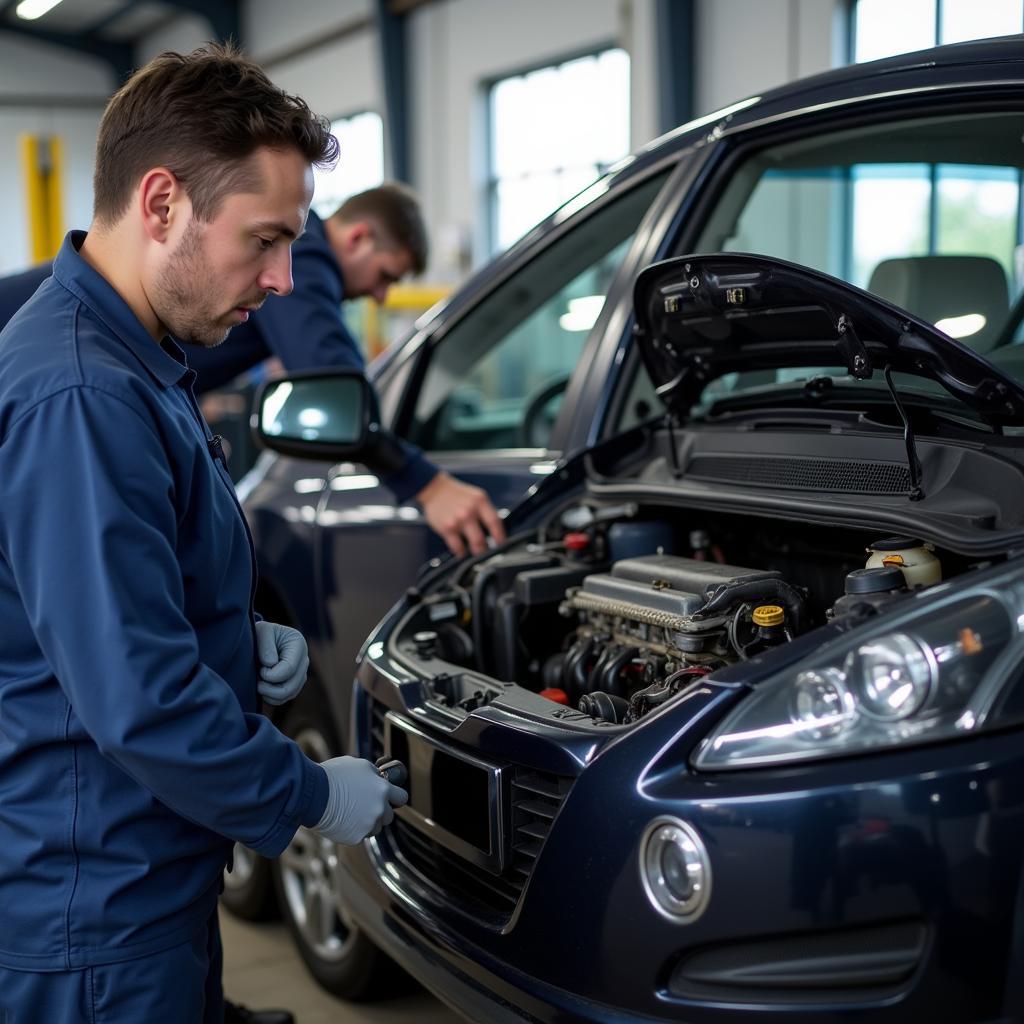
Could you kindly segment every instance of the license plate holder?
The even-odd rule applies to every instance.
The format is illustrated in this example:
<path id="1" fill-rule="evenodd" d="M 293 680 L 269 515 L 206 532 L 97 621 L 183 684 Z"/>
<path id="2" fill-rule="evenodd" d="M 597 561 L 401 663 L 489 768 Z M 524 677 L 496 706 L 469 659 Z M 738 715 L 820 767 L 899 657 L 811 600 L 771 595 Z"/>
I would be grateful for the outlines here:
<path id="1" fill-rule="evenodd" d="M 464 859 L 495 875 L 499 875 L 505 870 L 507 857 L 504 839 L 504 821 L 507 802 L 507 769 L 471 755 L 392 712 L 385 715 L 384 746 L 387 756 L 401 760 L 409 769 L 409 804 L 395 811 L 401 818 L 426 836 Z"/>

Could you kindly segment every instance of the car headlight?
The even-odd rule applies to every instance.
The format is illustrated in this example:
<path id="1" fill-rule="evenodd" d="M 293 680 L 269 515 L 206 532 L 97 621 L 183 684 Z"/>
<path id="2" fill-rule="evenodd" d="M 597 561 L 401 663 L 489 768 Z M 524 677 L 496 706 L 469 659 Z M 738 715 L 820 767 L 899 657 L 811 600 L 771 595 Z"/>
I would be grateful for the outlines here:
<path id="1" fill-rule="evenodd" d="M 965 588 L 963 579 L 940 585 L 911 599 L 899 609 L 822 646 L 813 657 L 761 682 L 733 709 L 702 744 L 693 761 L 698 769 L 717 770 L 821 759 L 975 733 L 999 718 L 1000 700 L 1024 667 L 1024 577 L 1018 563 L 1012 568 L 986 572 L 973 587 Z"/>

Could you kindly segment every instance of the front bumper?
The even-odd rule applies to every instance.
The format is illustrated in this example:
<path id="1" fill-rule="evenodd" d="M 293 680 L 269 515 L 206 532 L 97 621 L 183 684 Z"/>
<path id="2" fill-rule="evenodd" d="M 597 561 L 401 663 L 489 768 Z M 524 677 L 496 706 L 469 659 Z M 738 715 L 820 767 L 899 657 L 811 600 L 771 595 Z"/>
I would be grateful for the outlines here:
<path id="1" fill-rule="evenodd" d="M 385 862 L 375 841 L 369 839 L 361 850 L 348 852 L 338 870 L 347 909 L 361 930 L 379 947 L 450 1008 L 475 1024 L 564 1024 L 569 1021 L 590 1021 L 602 1024 L 625 1024 L 662 1020 L 588 1002 L 567 991 L 544 984 L 492 959 L 485 951 L 440 928 L 431 927 L 388 899 L 381 901 L 381 882 L 389 873 L 378 873 Z M 384 884 L 384 891 L 394 893 L 390 885 Z"/>
<path id="2" fill-rule="evenodd" d="M 685 768 L 691 746 L 734 697 L 711 686 L 687 711 L 657 714 L 641 726 L 595 746 L 560 809 L 521 895 L 508 915 L 477 907 L 406 853 L 400 830 L 390 828 L 378 839 L 346 852 L 342 888 L 354 918 L 379 946 L 458 1012 L 473 1021 L 595 1022 L 679 1021 L 833 1022 L 869 1013 L 875 1021 L 980 1021 L 1001 1018 L 1024 841 L 1024 752 L 1016 734 L 794 769 L 696 777 Z M 678 926 L 658 917 L 644 895 L 636 850 L 647 823 L 664 814 L 688 821 L 702 834 L 711 856 L 715 888 L 706 914 L 692 925 Z M 558 760 L 534 723 L 500 724 L 493 720 L 460 726 L 444 738 L 474 758 L 550 769 Z M 392 714 L 428 724 L 389 672 L 379 673 L 371 660 L 360 669 L 355 737 L 363 754 L 371 754 L 368 705 L 384 701 Z M 883 948 L 909 934 L 918 937 L 905 948 Z M 885 973 L 886 957 L 903 961 Z"/>

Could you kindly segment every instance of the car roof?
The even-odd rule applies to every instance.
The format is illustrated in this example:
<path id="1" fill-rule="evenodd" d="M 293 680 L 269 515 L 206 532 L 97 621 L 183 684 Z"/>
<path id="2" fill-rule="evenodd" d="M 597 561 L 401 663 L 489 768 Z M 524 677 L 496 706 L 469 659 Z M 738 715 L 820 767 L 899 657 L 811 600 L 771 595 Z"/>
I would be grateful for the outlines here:
<path id="1" fill-rule="evenodd" d="M 689 148 L 716 141 L 721 135 L 741 133 L 753 126 L 835 104 L 855 102 L 911 90 L 951 88 L 985 85 L 1024 85 L 1024 34 L 945 45 L 863 63 L 846 65 L 775 87 L 690 121 L 657 138 L 610 167 L 602 177 L 528 231 L 508 249 L 486 262 L 447 300 L 423 316 L 416 326 L 426 326 L 445 307 L 458 307 L 472 302 L 496 280 L 506 275 L 518 262 L 522 253 L 585 205 L 590 197 L 612 191 L 654 166 Z M 386 366 L 399 348 L 393 345 L 374 365 L 375 374 Z"/>
<path id="2" fill-rule="evenodd" d="M 709 134 L 715 125 L 727 121 L 731 131 L 770 117 L 840 100 L 863 99 L 878 94 L 913 88 L 1024 81 L 1024 34 L 945 45 L 868 62 L 847 65 L 795 80 L 734 103 L 675 128 L 644 146 L 636 156 L 654 154 L 661 156 L 670 150 L 689 145 Z"/>

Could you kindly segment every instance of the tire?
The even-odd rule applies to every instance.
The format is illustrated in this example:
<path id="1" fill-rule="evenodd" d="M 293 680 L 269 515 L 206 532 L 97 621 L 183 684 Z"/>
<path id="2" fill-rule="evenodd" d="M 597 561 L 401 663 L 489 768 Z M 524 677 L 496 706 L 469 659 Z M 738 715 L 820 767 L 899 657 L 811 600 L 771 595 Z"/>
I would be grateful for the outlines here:
<path id="1" fill-rule="evenodd" d="M 270 863 L 267 859 L 236 843 L 234 848 L 232 869 L 224 872 L 224 887 L 220 897 L 221 905 L 238 918 L 255 922 L 275 919 L 280 917 Z"/>
<path id="2" fill-rule="evenodd" d="M 408 976 L 358 929 L 347 913 L 335 870 L 339 859 L 336 845 L 301 827 L 286 850 L 271 865 L 278 905 L 302 960 L 318 984 L 336 997 L 352 1001 L 367 1001 L 410 989 Z M 319 762 L 343 752 L 327 719 L 327 702 L 308 699 L 318 692 L 311 680 L 293 706 L 287 710 L 280 726 L 312 760 Z"/>

